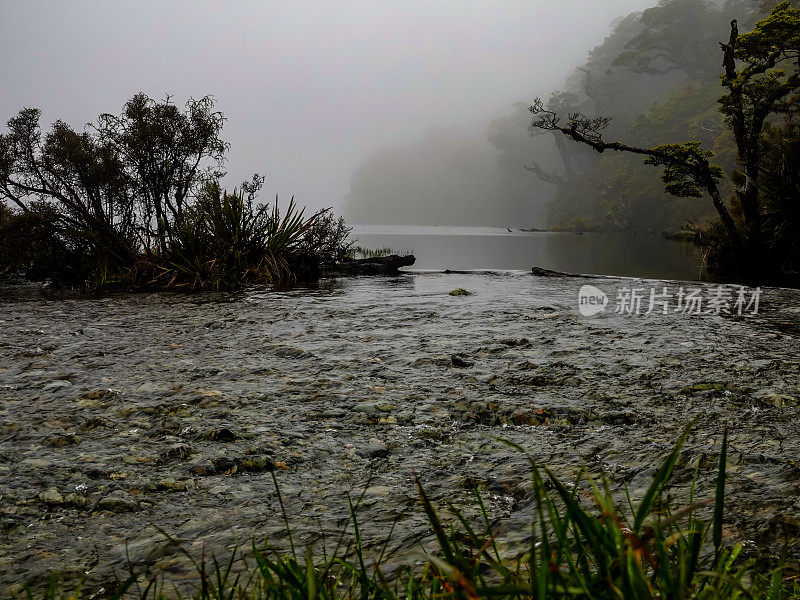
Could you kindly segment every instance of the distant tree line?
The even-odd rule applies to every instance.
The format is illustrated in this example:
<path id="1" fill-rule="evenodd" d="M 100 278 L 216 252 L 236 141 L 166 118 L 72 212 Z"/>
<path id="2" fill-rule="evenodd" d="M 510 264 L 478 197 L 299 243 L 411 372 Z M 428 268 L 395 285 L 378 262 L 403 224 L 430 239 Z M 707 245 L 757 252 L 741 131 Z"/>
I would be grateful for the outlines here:
<path id="1" fill-rule="evenodd" d="M 291 200 L 283 214 L 277 205 L 256 201 L 265 179 L 258 174 L 231 193 L 220 187 L 228 144 L 220 138 L 226 117 L 214 109 L 213 98 L 190 99 L 182 110 L 168 98 L 160 102 L 139 93 L 126 103 L 120 115 L 102 114 L 81 133 L 59 120 L 47 131 L 41 130 L 39 109 L 25 108 L 7 122 L 7 132 L 0 134 L 0 275 L 19 271 L 29 277 L 94 288 L 141 289 L 175 287 L 194 289 L 221 289 L 257 282 L 290 282 L 317 277 L 322 267 L 340 260 L 349 249 L 348 228 L 326 210 L 307 216 Z"/>

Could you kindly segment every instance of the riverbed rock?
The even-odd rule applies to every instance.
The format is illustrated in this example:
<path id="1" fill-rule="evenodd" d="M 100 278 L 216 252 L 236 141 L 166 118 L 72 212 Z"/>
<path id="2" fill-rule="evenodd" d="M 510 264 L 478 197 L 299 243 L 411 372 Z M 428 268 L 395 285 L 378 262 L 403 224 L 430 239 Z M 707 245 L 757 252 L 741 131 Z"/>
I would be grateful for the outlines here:
<path id="1" fill-rule="evenodd" d="M 44 491 L 39 494 L 39 499 L 46 504 L 53 506 L 60 505 L 64 503 L 64 498 L 60 492 L 54 487 L 52 487 Z"/>
<path id="2" fill-rule="evenodd" d="M 87 505 L 88 501 L 86 497 L 82 494 L 73 492 L 65 495 L 64 498 L 64 502 L 69 505 L 76 507 L 81 508 Z"/>
<path id="3" fill-rule="evenodd" d="M 212 429 L 206 432 L 203 436 L 203 438 L 210 441 L 225 442 L 232 442 L 237 439 L 237 435 L 227 428 Z"/>
<path id="4" fill-rule="evenodd" d="M 475 362 L 467 361 L 465 354 L 452 354 L 451 357 L 451 362 L 453 367 L 460 368 L 465 368 L 473 366 Z"/>
<path id="5" fill-rule="evenodd" d="M 166 459 L 177 459 L 182 460 L 188 458 L 192 453 L 192 449 L 189 445 L 185 444 L 176 444 L 171 446 L 164 451 L 163 456 Z"/>
<path id="6" fill-rule="evenodd" d="M 388 455 L 388 446 L 380 440 L 376 438 L 371 438 L 368 443 L 360 448 L 357 452 L 361 457 L 372 459 L 384 457 Z"/>
<path id="7" fill-rule="evenodd" d="M 759 401 L 765 404 L 780 408 L 796 406 L 798 403 L 798 399 L 793 396 L 782 394 L 770 394 L 758 398 Z"/>
<path id="8" fill-rule="evenodd" d="M 68 388 L 72 386 L 71 382 L 67 380 L 55 380 L 45 385 L 43 389 L 47 391 L 52 391 L 54 390 Z"/>
<path id="9" fill-rule="evenodd" d="M 96 507 L 101 510 L 105 510 L 114 513 L 118 513 L 131 512 L 137 510 L 138 504 L 135 498 L 128 493 L 122 490 L 116 490 L 107 496 L 99 500 Z"/>

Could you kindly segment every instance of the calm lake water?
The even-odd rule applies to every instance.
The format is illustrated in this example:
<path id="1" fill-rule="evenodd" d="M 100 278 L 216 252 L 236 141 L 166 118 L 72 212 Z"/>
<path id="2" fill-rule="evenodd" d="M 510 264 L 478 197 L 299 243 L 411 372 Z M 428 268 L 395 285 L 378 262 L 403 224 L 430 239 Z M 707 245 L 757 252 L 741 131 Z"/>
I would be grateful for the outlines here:
<path id="1" fill-rule="evenodd" d="M 637 235 L 602 233 L 535 232 L 509 231 L 505 228 L 475 227 L 357 225 L 352 233 L 358 238 L 358 245 L 370 249 L 389 247 L 399 252 L 410 251 L 415 254 L 417 261 L 412 270 L 527 270 L 535 266 L 561 271 L 635 277 L 695 280 L 700 276 L 700 256 L 696 249 L 684 243 L 667 240 L 656 234 Z"/>

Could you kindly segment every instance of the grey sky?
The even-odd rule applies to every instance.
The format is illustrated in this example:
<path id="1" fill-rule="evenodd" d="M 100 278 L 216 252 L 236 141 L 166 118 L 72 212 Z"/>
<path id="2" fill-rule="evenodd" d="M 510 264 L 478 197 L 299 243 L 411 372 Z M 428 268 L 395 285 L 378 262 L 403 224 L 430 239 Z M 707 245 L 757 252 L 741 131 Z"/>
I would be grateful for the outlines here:
<path id="1" fill-rule="evenodd" d="M 612 19 L 654 4 L 656 0 L 530 0 L 526 2 L 428 1 L 269 2 L 235 1 L 216 2 L 76 0 L 68 2 L 0 0 L 0 121 L 4 122 L 24 105 L 42 108 L 47 125 L 58 117 L 78 127 L 102 112 L 118 112 L 125 100 L 140 90 L 158 98 L 170 92 L 180 104 L 189 96 L 215 95 L 219 107 L 228 117 L 224 136 L 231 146 L 228 183 L 232 185 L 256 171 L 267 173 L 266 193 L 292 195 L 312 207 L 338 206 L 348 189 L 352 172 L 370 152 L 384 146 L 413 142 L 431 126 L 484 126 L 488 119 L 508 111 L 512 103 L 558 86 L 566 75 L 608 33 Z"/>

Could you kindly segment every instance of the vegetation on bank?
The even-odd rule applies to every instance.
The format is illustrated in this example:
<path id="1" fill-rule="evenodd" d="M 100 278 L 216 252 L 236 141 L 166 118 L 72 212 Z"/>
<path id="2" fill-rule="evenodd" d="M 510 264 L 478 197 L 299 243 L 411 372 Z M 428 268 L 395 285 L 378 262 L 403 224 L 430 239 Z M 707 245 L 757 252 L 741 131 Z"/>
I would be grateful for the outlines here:
<path id="1" fill-rule="evenodd" d="M 723 435 L 713 497 L 701 497 L 696 485 L 701 456 L 694 461 L 694 475 L 686 505 L 677 509 L 669 505 L 668 486 L 689 431 L 687 427 L 636 506 L 628 493 L 624 506 L 617 506 L 606 481 L 579 477 L 568 484 L 529 457 L 532 470 L 530 501 L 533 512 L 528 549 L 515 559 L 500 556 L 500 531 L 495 529 L 477 489 L 475 495 L 481 517 L 475 523 L 450 504 L 446 519 L 437 511 L 417 477 L 420 504 L 439 549 L 422 567 L 408 564 L 389 580 L 382 569 L 392 532 L 376 556 L 369 556 L 362 545 L 358 519 L 358 501 L 349 501 L 351 533 L 347 542 L 343 536 L 299 551 L 292 540 L 290 521 L 284 509 L 290 548 L 288 553 L 254 541 L 249 549 L 236 549 L 225 561 L 206 554 L 204 548 L 197 556 L 181 549 L 196 568 L 193 598 L 221 600 L 239 598 L 286 600 L 444 600 L 579 598 L 617 599 L 694 598 L 713 599 L 754 598 L 774 600 L 800 597 L 800 590 L 783 559 L 772 560 L 772 567 L 757 567 L 752 559 L 742 559 L 742 544 L 725 544 L 723 532 L 727 446 L 727 434 Z M 175 592 L 157 576 L 143 576 L 145 565 L 131 565 L 130 576 L 108 597 L 171 598 Z M 54 576 L 43 600 L 59 599 L 58 578 Z M 523 452 L 515 443 L 503 442 Z M 281 506 L 280 490 L 273 474 Z"/>
<path id="2" fill-rule="evenodd" d="M 562 145 L 564 136 L 602 154 L 608 150 L 642 156 L 645 164 L 664 168 L 662 178 L 666 192 L 680 198 L 710 198 L 718 219 L 703 228 L 694 225 L 711 265 L 729 273 L 778 277 L 800 271 L 800 180 L 800 128 L 800 11 L 786 1 L 778 3 L 766 17 L 754 23 L 750 32 L 740 33 L 737 20 L 731 20 L 727 41 L 721 45 L 723 95 L 718 100 L 719 115 L 706 115 L 713 130 L 719 128 L 714 148 L 727 165 L 727 186 L 722 184 L 726 170 L 717 161 L 716 152 L 703 147 L 703 138 L 685 142 L 644 145 L 603 139 L 612 120 L 606 116 L 587 116 L 573 108 L 575 98 L 565 93 L 554 94 L 546 104 L 538 98 L 529 109 L 534 115 L 533 128 L 553 133 Z M 700 33 L 690 40 L 690 47 L 675 43 L 675 25 L 689 20 L 680 18 L 680 10 L 712 11 L 701 2 L 663 1 L 643 14 L 644 31 L 627 44 L 614 63 L 656 74 L 680 69 L 699 79 L 706 101 L 699 104 L 707 113 L 710 103 L 705 86 L 712 54 Z M 687 103 L 687 98 L 666 112 L 676 114 Z M 538 166 L 532 169 L 542 178 L 548 176 Z M 694 132 L 675 131 L 676 136 Z M 655 106 L 652 115 L 664 110 Z"/>
<path id="3" fill-rule="evenodd" d="M 228 146 L 220 137 L 225 119 L 210 97 L 188 101 L 183 111 L 168 99 L 159 102 L 139 93 L 126 103 L 120 115 L 102 114 L 81 133 L 59 120 L 46 133 L 40 128 L 40 110 L 26 108 L 7 122 L 7 132 L 0 135 L 0 275 L 17 271 L 32 279 L 44 279 L 94 290 L 125 289 L 229 289 L 252 283 L 288 284 L 316 279 L 322 270 L 342 259 L 350 251 L 349 228 L 327 210 L 308 215 L 291 200 L 283 211 L 274 203 L 257 201 L 265 178 L 257 174 L 230 193 L 220 186 Z"/>
<path id="4" fill-rule="evenodd" d="M 355 246 L 351 251 L 350 255 L 354 258 L 371 258 L 384 257 L 394 255 L 406 255 L 413 253 L 410 251 L 405 251 L 401 252 L 389 247 L 384 247 L 373 249 L 366 248 L 359 246 Z"/>

